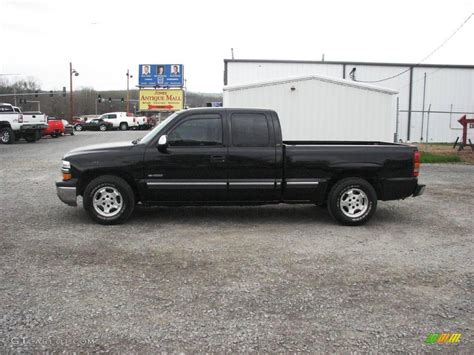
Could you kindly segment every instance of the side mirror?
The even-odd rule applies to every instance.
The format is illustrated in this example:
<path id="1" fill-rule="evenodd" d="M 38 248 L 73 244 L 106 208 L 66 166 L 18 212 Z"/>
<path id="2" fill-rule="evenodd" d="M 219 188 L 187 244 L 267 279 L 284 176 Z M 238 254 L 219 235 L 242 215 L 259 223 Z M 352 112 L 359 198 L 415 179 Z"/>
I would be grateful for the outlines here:
<path id="1" fill-rule="evenodd" d="M 166 152 L 167 148 L 168 148 L 167 135 L 163 135 L 159 138 L 158 145 L 158 150 L 162 152 Z"/>

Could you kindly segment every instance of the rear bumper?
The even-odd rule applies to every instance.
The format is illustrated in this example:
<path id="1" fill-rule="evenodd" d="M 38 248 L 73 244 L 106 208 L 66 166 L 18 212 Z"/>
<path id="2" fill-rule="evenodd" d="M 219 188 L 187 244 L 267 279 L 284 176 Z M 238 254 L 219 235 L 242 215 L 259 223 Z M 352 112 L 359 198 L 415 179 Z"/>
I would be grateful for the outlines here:
<path id="1" fill-rule="evenodd" d="M 20 131 L 24 132 L 32 130 L 36 130 L 48 128 L 48 125 L 44 124 L 24 124 L 20 127 Z"/>
<path id="2" fill-rule="evenodd" d="M 420 196 L 424 194 L 424 192 L 426 185 L 417 185 L 417 186 L 414 191 L 412 196 L 415 197 Z"/>
<path id="3" fill-rule="evenodd" d="M 381 184 L 381 196 L 379 196 L 379 200 L 393 200 L 404 199 L 411 196 L 415 197 L 420 196 L 424 193 L 425 185 L 419 185 L 417 177 L 412 177 L 408 178 L 399 178 L 385 179 Z"/>
<path id="4" fill-rule="evenodd" d="M 76 188 L 77 179 L 71 179 L 73 180 L 66 181 L 62 181 L 56 182 L 56 186 L 57 194 L 60 200 L 66 204 L 70 206 L 77 206 L 77 186 Z"/>

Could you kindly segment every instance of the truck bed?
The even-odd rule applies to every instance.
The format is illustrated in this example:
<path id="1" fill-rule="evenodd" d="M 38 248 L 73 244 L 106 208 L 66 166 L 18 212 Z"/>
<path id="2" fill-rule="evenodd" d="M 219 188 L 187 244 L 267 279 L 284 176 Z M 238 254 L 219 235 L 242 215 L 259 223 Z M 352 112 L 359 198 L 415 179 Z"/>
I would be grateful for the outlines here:
<path id="1" fill-rule="evenodd" d="M 394 146 L 405 146 L 404 144 L 394 143 L 375 141 L 314 141 L 292 140 L 284 140 L 282 144 L 289 145 L 333 145 L 331 146 L 339 145 L 343 145 L 362 146 L 366 145 L 375 146 L 387 145 Z"/>

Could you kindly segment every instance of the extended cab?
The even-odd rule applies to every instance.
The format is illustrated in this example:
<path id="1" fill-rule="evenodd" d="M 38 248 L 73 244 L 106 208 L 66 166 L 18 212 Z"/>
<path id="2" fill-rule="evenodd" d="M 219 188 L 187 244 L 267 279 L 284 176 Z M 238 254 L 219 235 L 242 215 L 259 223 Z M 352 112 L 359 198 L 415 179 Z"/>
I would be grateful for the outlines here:
<path id="1" fill-rule="evenodd" d="M 0 143 L 6 144 L 10 144 L 18 140 L 23 137 L 27 142 L 34 142 L 41 138 L 41 131 L 46 125 L 42 122 L 36 121 L 29 115 L 24 116 L 19 108 L 7 103 L 0 103 Z"/>
<path id="2" fill-rule="evenodd" d="M 269 110 L 208 108 L 181 111 L 172 115 L 141 139 L 130 142 L 96 145 L 73 150 L 64 156 L 62 164 L 63 181 L 56 182 L 58 197 L 68 205 L 77 206 L 77 196 L 83 196 L 83 206 L 95 221 L 102 224 L 113 224 L 125 221 L 132 213 L 136 203 L 155 205 L 250 205 L 284 203 L 326 204 L 331 215 L 342 224 L 359 225 L 369 220 L 375 212 L 378 200 L 393 200 L 422 195 L 425 186 L 417 184 L 421 157 L 415 146 L 377 142 L 283 141 L 277 112 Z"/>

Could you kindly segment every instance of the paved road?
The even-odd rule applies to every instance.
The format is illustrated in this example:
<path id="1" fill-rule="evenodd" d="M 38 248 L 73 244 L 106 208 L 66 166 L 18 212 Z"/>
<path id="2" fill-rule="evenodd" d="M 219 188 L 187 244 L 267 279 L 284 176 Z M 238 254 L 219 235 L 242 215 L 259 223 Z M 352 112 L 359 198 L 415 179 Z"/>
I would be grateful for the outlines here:
<path id="1" fill-rule="evenodd" d="M 92 223 L 81 208 L 66 207 L 57 199 L 53 182 L 58 177 L 61 157 L 67 150 L 87 144 L 109 141 L 131 140 L 145 132 L 83 132 L 75 136 L 41 140 L 34 144 L 0 145 L 0 350 L 169 351 L 321 351 L 327 352 L 372 351 L 391 351 L 472 350 L 472 311 L 474 166 L 456 165 L 435 165 L 422 167 L 422 180 L 429 185 L 424 197 L 397 202 L 381 202 L 374 218 L 367 225 L 354 228 L 336 225 L 324 210 L 311 206 L 139 208 L 127 225 L 107 227 Z M 461 343 L 456 345 L 426 345 L 425 337 L 432 332 L 462 332 Z"/>

